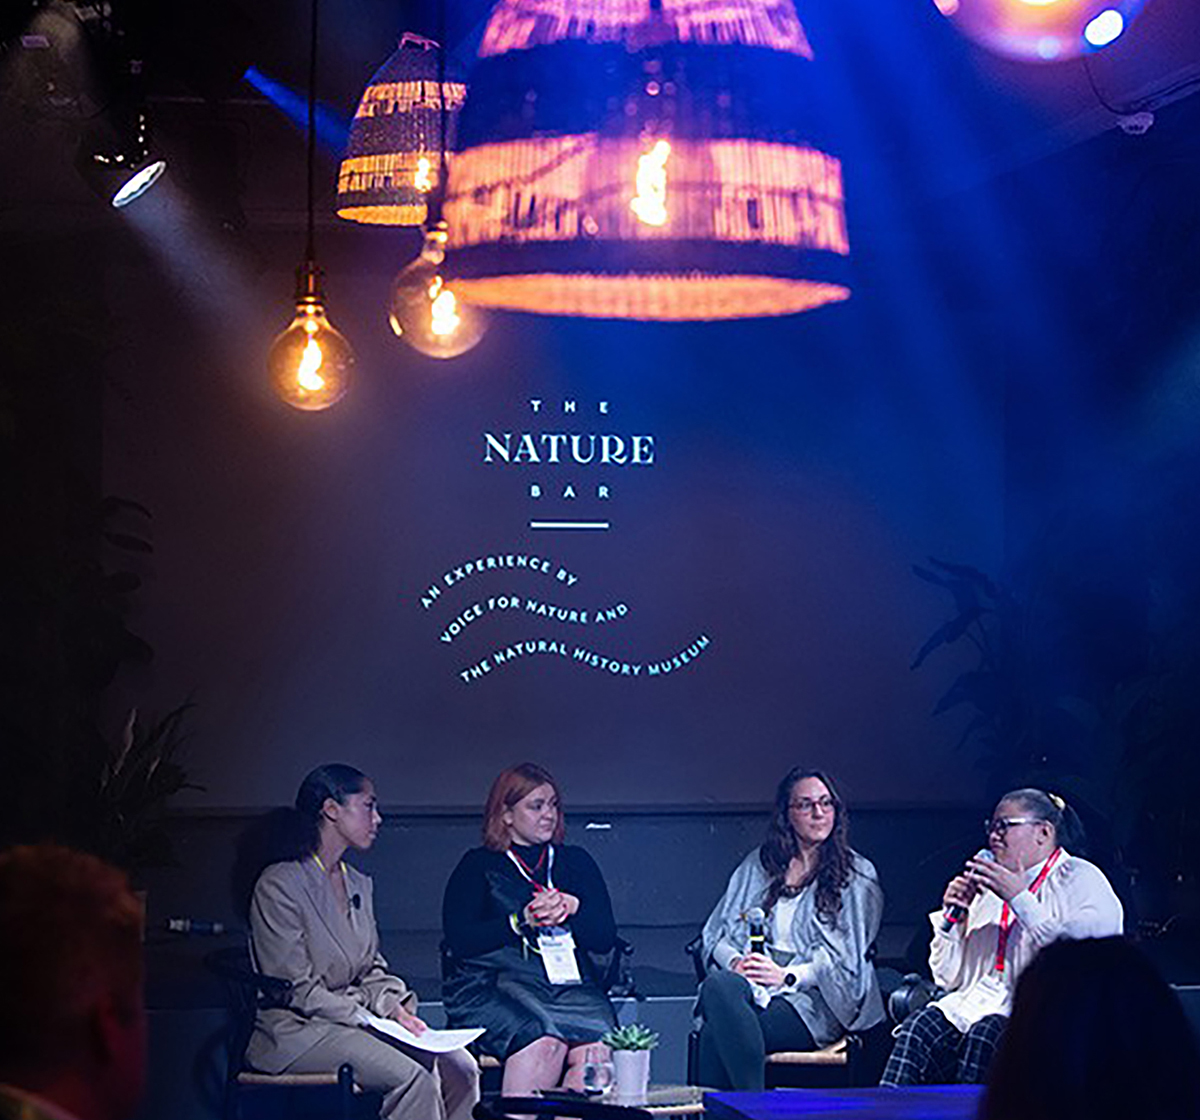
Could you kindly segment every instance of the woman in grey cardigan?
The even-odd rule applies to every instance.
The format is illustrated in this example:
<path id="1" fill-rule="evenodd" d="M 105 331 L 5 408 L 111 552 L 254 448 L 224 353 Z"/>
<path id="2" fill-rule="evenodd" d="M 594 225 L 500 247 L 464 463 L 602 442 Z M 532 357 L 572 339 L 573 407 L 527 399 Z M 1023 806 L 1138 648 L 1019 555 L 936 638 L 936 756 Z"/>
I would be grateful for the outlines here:
<path id="1" fill-rule="evenodd" d="M 846 812 L 828 775 L 796 767 L 780 782 L 766 841 L 741 862 L 703 929 L 703 950 L 710 973 L 701 986 L 697 1010 L 701 1018 L 697 1070 L 700 1084 L 721 1089 L 762 1090 L 765 1053 L 781 1050 L 813 1050 L 829 1045 L 849 1030 L 865 1030 L 883 1021 L 883 1008 L 877 980 L 868 953 L 880 926 L 883 896 L 873 864 L 848 848 Z"/>
<path id="2" fill-rule="evenodd" d="M 372 782 L 356 768 L 331 763 L 309 773 L 295 798 L 299 829 L 293 858 L 270 864 L 258 877 L 249 911 L 255 964 L 263 973 L 289 980 L 292 986 L 287 1007 L 260 1010 L 246 1056 L 254 1068 L 270 1073 L 329 1072 L 349 1061 L 360 1086 L 383 1093 L 381 1116 L 386 1120 L 468 1120 L 478 1096 L 478 1066 L 463 1049 L 435 1056 L 368 1029 L 367 1014 L 394 1020 L 418 1036 L 428 1028 L 416 1014 L 417 996 L 389 967 L 379 951 L 371 879 L 343 861 L 346 851 L 370 848 L 381 821 Z"/>

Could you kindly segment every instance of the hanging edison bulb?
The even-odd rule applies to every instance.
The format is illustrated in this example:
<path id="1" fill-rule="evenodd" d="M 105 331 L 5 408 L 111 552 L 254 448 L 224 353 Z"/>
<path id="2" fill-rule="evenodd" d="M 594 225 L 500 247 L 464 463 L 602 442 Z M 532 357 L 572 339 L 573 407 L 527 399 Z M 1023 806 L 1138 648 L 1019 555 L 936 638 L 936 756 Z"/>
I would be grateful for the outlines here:
<path id="1" fill-rule="evenodd" d="M 448 228 L 443 220 L 426 231 L 424 244 L 419 255 L 398 274 L 392 286 L 389 302 L 389 322 L 395 334 L 408 345 L 427 356 L 446 359 L 458 356 L 473 348 L 481 339 L 487 329 L 487 316 L 479 308 L 463 303 L 445 280 L 442 269 Z"/>
<path id="2" fill-rule="evenodd" d="M 321 287 L 321 271 L 312 260 L 308 260 L 297 269 L 296 314 L 292 322 L 273 342 L 268 359 L 268 368 L 274 390 L 284 402 L 301 410 L 314 411 L 326 408 L 337 402 L 347 391 L 356 359 L 349 342 L 327 319 Z"/>

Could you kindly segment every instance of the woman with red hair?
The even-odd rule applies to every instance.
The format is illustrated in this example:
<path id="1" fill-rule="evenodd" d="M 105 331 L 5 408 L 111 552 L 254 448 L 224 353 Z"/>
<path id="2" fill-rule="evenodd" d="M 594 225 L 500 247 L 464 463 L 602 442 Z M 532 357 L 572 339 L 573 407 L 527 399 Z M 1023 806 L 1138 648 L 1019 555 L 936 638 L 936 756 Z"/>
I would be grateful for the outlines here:
<path id="1" fill-rule="evenodd" d="M 503 771 L 494 782 L 486 802 L 482 846 L 466 853 L 450 877 L 444 896 L 443 925 L 448 956 L 443 992 L 450 1026 L 485 1026 L 481 1047 L 504 1062 L 502 1094 L 516 1097 L 560 1084 L 581 1088 L 583 1061 L 605 1031 L 616 1025 L 612 1008 L 597 979 L 588 952 L 609 952 L 615 943 L 616 931 L 608 890 L 596 864 L 584 849 L 563 844 L 564 823 L 557 785 L 546 770 L 528 762 Z"/>

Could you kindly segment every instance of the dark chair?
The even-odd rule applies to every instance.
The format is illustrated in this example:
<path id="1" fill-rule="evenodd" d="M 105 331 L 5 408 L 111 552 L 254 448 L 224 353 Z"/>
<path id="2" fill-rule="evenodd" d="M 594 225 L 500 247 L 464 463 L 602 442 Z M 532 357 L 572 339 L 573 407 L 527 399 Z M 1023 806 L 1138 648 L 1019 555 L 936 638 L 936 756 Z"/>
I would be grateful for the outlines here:
<path id="1" fill-rule="evenodd" d="M 857 1031 L 848 1033 L 826 1047 L 812 1051 L 779 1051 L 766 1054 L 766 1088 L 835 1088 L 852 1087 L 860 1084 L 858 1066 L 863 1047 L 863 1038 Z M 707 976 L 701 936 L 697 935 L 684 948 L 690 957 L 698 986 Z M 687 1051 L 687 1075 L 689 1084 L 697 1084 L 698 1031 L 689 1032 Z"/>
<path id="2" fill-rule="evenodd" d="M 222 981 L 226 997 L 227 1018 L 226 1041 L 227 1060 L 222 1112 L 222 1120 L 240 1120 L 242 1090 L 290 1090 L 318 1088 L 335 1088 L 339 1120 L 352 1120 L 355 1116 L 368 1114 L 367 1109 L 378 1110 L 377 1094 L 363 1094 L 355 1082 L 352 1067 L 348 1062 L 329 1072 L 267 1074 L 248 1069 L 245 1060 L 245 1051 L 254 1027 L 257 1012 L 261 1009 L 286 1007 L 290 998 L 292 982 L 255 972 L 246 945 L 215 950 L 204 958 L 204 966 Z"/>
<path id="3" fill-rule="evenodd" d="M 910 1015 L 926 1006 L 930 1002 L 944 993 L 931 981 L 916 973 L 907 973 L 888 996 L 886 1005 L 889 1020 L 894 1024 L 898 1024 Z"/>
<path id="4" fill-rule="evenodd" d="M 473 1112 L 474 1120 L 512 1120 L 522 1116 L 569 1117 L 578 1120 L 653 1120 L 651 1112 L 637 1107 L 614 1105 L 582 1099 L 572 1099 L 541 1097 L 498 1097 L 476 1103 Z"/>

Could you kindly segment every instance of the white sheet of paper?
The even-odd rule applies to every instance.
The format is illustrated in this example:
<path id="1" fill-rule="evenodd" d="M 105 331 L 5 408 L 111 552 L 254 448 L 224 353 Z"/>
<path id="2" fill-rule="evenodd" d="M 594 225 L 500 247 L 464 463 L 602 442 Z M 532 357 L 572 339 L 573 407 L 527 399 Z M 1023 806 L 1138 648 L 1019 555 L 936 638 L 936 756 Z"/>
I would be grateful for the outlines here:
<path id="1" fill-rule="evenodd" d="M 448 1030 L 427 1029 L 422 1035 L 416 1035 L 393 1019 L 386 1019 L 367 1013 L 367 1025 L 400 1041 L 414 1048 L 433 1053 L 443 1053 L 462 1048 L 479 1038 L 484 1033 L 485 1027 Z"/>

